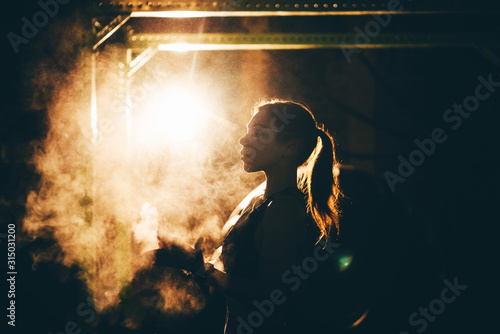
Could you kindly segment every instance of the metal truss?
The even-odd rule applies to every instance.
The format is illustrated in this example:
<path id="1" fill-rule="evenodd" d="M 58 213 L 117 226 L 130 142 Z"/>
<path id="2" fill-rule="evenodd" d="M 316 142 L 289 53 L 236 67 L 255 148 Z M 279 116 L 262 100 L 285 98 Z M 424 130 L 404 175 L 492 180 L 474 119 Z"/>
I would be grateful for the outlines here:
<path id="1" fill-rule="evenodd" d="M 102 44 L 121 28 L 131 17 L 130 13 L 129 15 L 124 16 L 122 15 L 118 15 L 114 18 L 106 25 L 103 27 L 99 20 L 97 18 L 93 18 L 92 23 L 93 30 L 95 37 L 95 43 L 92 48 L 93 51 L 96 51 L 98 47 Z"/>
<path id="2" fill-rule="evenodd" d="M 497 4 L 493 1 L 483 0 L 476 1 L 464 0 L 374 0 L 370 1 L 358 0 L 345 0 L 341 1 L 329 0 L 284 0 L 268 1 L 256 0 L 231 0 L 217 1 L 205 0 L 199 1 L 178 0 L 174 1 L 104 1 L 98 2 L 98 6 L 101 11 L 112 13 L 131 13 L 135 17 L 177 17 L 210 16 L 271 16 L 294 15 L 359 15 L 380 12 L 398 14 L 418 13 L 422 14 L 441 13 L 456 13 L 491 12 Z"/>
<path id="3" fill-rule="evenodd" d="M 500 13 L 498 1 L 480 0 L 476 1 L 462 0 L 345 0 L 341 1 L 329 0 L 225 0 L 221 1 L 201 0 L 151 1 L 95 1 L 93 7 L 97 18 L 93 18 L 93 28 L 95 39 L 92 49 L 95 52 L 127 23 L 127 34 L 120 35 L 126 48 L 135 50 L 135 54 L 143 52 L 135 61 L 128 53 L 127 60 L 127 77 L 131 76 L 158 51 L 207 50 L 298 49 L 331 48 L 345 48 L 442 47 L 475 47 L 485 55 L 490 55 L 486 48 L 498 47 L 500 34 L 482 31 L 449 33 L 431 32 L 421 32 L 418 28 L 404 32 L 383 31 L 360 42 L 359 37 L 352 31 L 326 31 L 307 33 L 301 31 L 289 32 L 272 31 L 265 33 L 234 33 L 230 32 L 191 34 L 187 33 L 173 34 L 168 31 L 156 31 L 152 33 L 135 33 L 134 20 L 153 18 L 176 19 L 181 18 L 188 19 L 198 17 L 246 17 L 251 16 L 272 17 L 288 17 L 313 16 L 341 16 L 383 14 L 416 14 L 425 19 L 426 15 L 459 13 L 463 15 Z M 110 22 L 105 25 L 100 22 Z"/>
<path id="4" fill-rule="evenodd" d="M 161 51 L 230 50 L 273 50 L 331 48 L 362 49 L 369 48 L 406 48 L 429 47 L 461 47 L 494 46 L 500 47 L 500 34 L 458 33 L 436 33 L 432 34 L 414 33 L 399 34 L 395 33 L 385 33 L 370 37 L 368 41 L 364 40 L 358 40 L 359 36 L 353 33 L 347 34 L 338 34 L 269 33 L 263 34 L 241 33 L 205 33 L 201 34 L 131 34 L 128 38 L 127 47 L 133 49 L 144 49 L 148 47 L 155 47 Z"/>
<path id="5" fill-rule="evenodd" d="M 268 17 L 273 20 L 272 16 L 290 20 L 301 17 L 351 16 L 355 15 L 368 17 L 374 14 L 415 14 L 422 18 L 422 26 L 426 23 L 425 19 L 435 14 L 448 15 L 460 14 L 465 16 L 500 13 L 499 3 L 486 0 L 477 1 L 453 0 L 375 0 L 371 1 L 357 0 L 334 1 L 284 0 L 231 0 L 217 1 L 201 0 L 195 1 L 181 0 L 179 1 L 95 1 L 94 11 L 99 18 L 93 18 L 93 28 L 95 39 L 92 49 L 95 53 L 115 34 L 127 23 L 127 33 L 119 34 L 120 40 L 127 48 L 126 74 L 129 78 L 159 51 L 219 50 L 292 49 L 347 48 L 355 49 L 374 48 L 460 47 L 474 47 L 489 59 L 496 59 L 488 50 L 499 47 L 500 33 L 487 29 L 466 32 L 457 27 L 456 32 L 422 31 L 420 26 L 400 32 L 382 30 L 381 33 L 362 39 L 351 30 L 311 32 L 300 31 L 286 32 L 275 30 L 264 33 L 205 32 L 201 33 L 172 33 L 168 31 L 135 32 L 136 20 L 169 19 L 187 19 L 205 17 Z"/>

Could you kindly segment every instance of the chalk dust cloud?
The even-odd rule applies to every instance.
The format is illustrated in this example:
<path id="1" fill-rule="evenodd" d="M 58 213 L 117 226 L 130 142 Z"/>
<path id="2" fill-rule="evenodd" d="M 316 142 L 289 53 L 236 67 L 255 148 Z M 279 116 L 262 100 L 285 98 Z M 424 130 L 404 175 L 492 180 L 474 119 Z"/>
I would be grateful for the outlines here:
<path id="1" fill-rule="evenodd" d="M 164 239 L 192 245 L 199 236 L 205 237 L 204 247 L 207 254 L 219 245 L 221 228 L 232 209 L 249 191 L 262 181 L 262 176 L 245 174 L 241 167 L 237 140 L 244 133 L 252 105 L 259 99 L 265 97 L 267 56 L 262 52 L 211 52 L 159 53 L 126 82 L 125 50 L 119 47 L 107 47 L 96 55 L 94 63 L 91 54 L 83 53 L 69 73 L 54 73 L 40 64 L 31 85 L 33 94 L 41 95 L 49 80 L 54 88 L 47 104 L 49 127 L 47 135 L 37 146 L 31 161 L 40 175 L 40 182 L 27 198 L 24 230 L 33 238 L 50 233 L 57 241 L 62 252 L 57 254 L 33 254 L 34 258 L 49 258 L 67 266 L 76 265 L 82 268 L 80 277 L 86 284 L 99 311 L 117 305 L 124 290 L 135 276 L 151 266 L 151 259 L 144 255 L 148 250 L 158 248 L 157 235 Z M 176 312 L 197 311 L 203 307 L 204 299 L 192 284 L 183 282 L 178 275 L 171 275 L 152 281 L 162 296 L 162 309 Z M 96 73 L 95 91 L 96 101 L 92 99 L 92 70 Z M 95 101 L 97 116 L 92 117 L 91 104 Z"/>

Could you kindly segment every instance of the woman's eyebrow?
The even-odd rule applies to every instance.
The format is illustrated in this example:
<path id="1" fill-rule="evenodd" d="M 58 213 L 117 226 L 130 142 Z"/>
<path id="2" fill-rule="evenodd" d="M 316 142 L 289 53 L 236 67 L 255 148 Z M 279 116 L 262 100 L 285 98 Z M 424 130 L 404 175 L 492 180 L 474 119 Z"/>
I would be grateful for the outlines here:
<path id="1" fill-rule="evenodd" d="M 247 125 L 248 130 L 249 129 L 252 128 L 264 128 L 266 127 L 262 124 L 258 124 L 260 123 L 256 124 L 253 124 L 249 125 L 251 124 Z"/>

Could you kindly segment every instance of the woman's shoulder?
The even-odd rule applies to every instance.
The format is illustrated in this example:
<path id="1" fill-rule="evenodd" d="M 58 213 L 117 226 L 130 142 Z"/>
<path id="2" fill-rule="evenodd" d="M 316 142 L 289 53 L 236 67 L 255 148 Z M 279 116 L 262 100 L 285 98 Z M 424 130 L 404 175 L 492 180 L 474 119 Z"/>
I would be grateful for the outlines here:
<path id="1" fill-rule="evenodd" d="M 278 224 L 281 222 L 290 226 L 291 223 L 295 222 L 300 225 L 308 222 L 308 215 L 304 199 L 297 196 L 297 195 L 286 193 L 270 200 L 267 206 L 265 214 L 265 218 L 270 218 L 273 224 Z"/>
<path id="2" fill-rule="evenodd" d="M 268 207 L 274 207 L 278 209 L 281 209 L 295 211 L 301 211 L 306 212 L 306 202 L 303 193 L 298 190 L 292 190 L 290 191 L 284 191 L 277 194 L 271 196 L 269 199 Z"/>
<path id="3" fill-rule="evenodd" d="M 290 199 L 294 198 L 299 201 L 303 201 L 305 200 L 305 196 L 303 192 L 297 188 L 295 187 L 292 187 L 285 189 L 273 194 L 269 198 L 270 200 L 274 200 L 282 198 Z"/>

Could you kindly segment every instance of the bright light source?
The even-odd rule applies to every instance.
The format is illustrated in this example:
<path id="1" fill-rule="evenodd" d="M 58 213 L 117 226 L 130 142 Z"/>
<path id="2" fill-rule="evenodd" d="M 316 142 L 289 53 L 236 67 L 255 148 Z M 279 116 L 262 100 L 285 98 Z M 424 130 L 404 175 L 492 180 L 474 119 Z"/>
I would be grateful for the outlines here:
<path id="1" fill-rule="evenodd" d="M 195 45 L 186 43 L 177 43 L 173 44 L 162 44 L 158 46 L 158 50 L 163 51 L 177 51 L 181 52 L 186 51 L 190 51 L 197 50 L 193 47 L 197 45 Z"/>
<path id="2" fill-rule="evenodd" d="M 282 48 L 282 46 L 265 45 L 249 44 L 215 44 L 193 43 L 175 43 L 171 44 L 158 44 L 158 51 L 176 51 L 180 52 L 187 51 L 215 51 L 219 50 L 223 51 L 228 50 L 252 50 L 271 49 Z"/>
<path id="3" fill-rule="evenodd" d="M 195 140 L 204 129 L 208 116 L 208 112 L 201 104 L 195 96 L 182 92 L 173 92 L 165 97 L 160 97 L 148 104 L 144 111 L 140 113 L 140 119 L 134 119 L 137 123 L 136 132 L 139 136 L 139 141 L 144 143 L 144 141 L 163 142 L 166 140 L 179 142 Z"/>
<path id="4" fill-rule="evenodd" d="M 197 43 L 173 43 L 169 44 L 158 44 L 158 51 L 175 51 L 179 52 L 190 51 L 211 51 L 244 50 L 267 50 L 306 49 L 323 48 L 326 46 L 321 46 L 310 44 L 240 44 L 219 44 Z"/>
<path id="5" fill-rule="evenodd" d="M 193 97 L 183 94 L 166 100 L 164 105 L 159 108 L 155 118 L 155 126 L 159 130 L 164 129 L 166 134 L 171 140 L 178 141 L 182 141 L 191 140 L 195 138 L 197 134 L 201 131 L 206 117 L 206 110 L 193 99 Z"/>
<path id="6" fill-rule="evenodd" d="M 191 101 L 186 97 L 175 97 L 166 103 L 168 104 L 157 115 L 157 119 L 158 123 L 156 125 L 166 130 L 166 133 L 171 140 L 179 141 L 190 140 L 195 137 L 197 130 L 199 130 L 201 126 L 200 122 L 203 111 L 201 107 Z"/>

